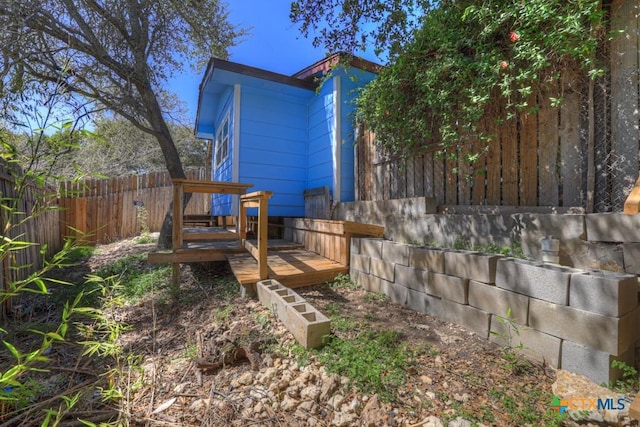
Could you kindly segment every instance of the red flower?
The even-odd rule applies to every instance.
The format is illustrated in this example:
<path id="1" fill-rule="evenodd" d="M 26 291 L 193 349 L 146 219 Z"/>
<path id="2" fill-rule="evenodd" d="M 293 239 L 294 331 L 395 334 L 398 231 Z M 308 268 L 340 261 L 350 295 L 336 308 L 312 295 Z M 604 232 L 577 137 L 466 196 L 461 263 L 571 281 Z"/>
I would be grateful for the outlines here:
<path id="1" fill-rule="evenodd" d="M 517 33 L 513 31 L 511 31 L 509 35 L 509 40 L 513 43 L 517 42 L 520 38 L 520 35 Z"/>
<path id="2" fill-rule="evenodd" d="M 503 60 L 500 65 L 500 66 L 502 70 L 506 70 L 508 68 L 509 64 L 508 62 Z"/>

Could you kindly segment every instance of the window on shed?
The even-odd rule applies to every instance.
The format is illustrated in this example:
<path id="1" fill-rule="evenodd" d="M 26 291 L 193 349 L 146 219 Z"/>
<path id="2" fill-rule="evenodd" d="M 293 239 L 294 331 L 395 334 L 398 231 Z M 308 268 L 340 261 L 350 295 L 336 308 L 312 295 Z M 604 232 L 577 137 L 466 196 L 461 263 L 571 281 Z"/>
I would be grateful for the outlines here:
<path id="1" fill-rule="evenodd" d="M 227 114 L 224 119 L 221 126 L 220 126 L 216 135 L 216 142 L 215 165 L 218 168 L 226 159 L 228 155 L 229 141 L 229 115 Z"/>

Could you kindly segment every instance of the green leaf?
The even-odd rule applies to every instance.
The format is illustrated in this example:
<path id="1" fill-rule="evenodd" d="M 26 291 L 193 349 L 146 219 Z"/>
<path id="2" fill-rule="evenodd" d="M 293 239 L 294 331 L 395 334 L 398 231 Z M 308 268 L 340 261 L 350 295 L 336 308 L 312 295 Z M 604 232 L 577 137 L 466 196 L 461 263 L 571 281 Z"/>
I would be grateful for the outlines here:
<path id="1" fill-rule="evenodd" d="M 22 355 L 16 347 L 12 344 L 8 342 L 3 340 L 4 345 L 5 345 L 14 357 L 19 360 L 22 358 Z"/>

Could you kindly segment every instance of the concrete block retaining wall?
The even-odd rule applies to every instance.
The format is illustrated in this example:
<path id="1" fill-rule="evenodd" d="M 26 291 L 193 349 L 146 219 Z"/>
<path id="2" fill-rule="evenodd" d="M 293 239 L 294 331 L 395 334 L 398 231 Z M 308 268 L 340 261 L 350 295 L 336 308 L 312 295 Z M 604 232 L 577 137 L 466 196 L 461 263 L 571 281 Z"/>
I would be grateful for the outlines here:
<path id="1" fill-rule="evenodd" d="M 418 197 L 407 199 L 339 203 L 332 212 L 332 219 L 358 221 L 364 223 L 385 226 L 384 237 L 392 241 L 454 248 L 455 244 L 466 243 L 472 247 L 477 245 L 520 246 L 527 257 L 542 261 L 541 241 L 546 235 L 558 239 L 560 264 L 576 268 L 624 271 L 631 274 L 640 274 L 640 215 L 626 215 L 619 213 L 601 213 L 585 214 L 581 208 L 568 208 L 559 213 L 559 208 L 468 206 L 447 207 L 437 206 L 434 200 L 427 197 Z"/>
<path id="2" fill-rule="evenodd" d="M 638 362 L 636 347 L 640 347 L 640 310 L 637 277 L 629 274 L 598 271 L 589 271 L 469 251 L 461 251 L 422 247 L 379 239 L 353 238 L 351 244 L 350 272 L 353 279 L 369 291 L 385 293 L 394 302 L 470 329 L 480 336 L 499 343 L 511 335 L 510 344 L 515 347 L 522 343 L 525 353 L 531 357 L 548 362 L 553 366 L 586 375 L 599 384 L 619 379 L 621 372 L 610 368 L 611 360 L 620 360 L 631 365 Z M 518 334 L 503 321 L 507 311 L 511 311 L 513 326 L 518 329 Z"/>

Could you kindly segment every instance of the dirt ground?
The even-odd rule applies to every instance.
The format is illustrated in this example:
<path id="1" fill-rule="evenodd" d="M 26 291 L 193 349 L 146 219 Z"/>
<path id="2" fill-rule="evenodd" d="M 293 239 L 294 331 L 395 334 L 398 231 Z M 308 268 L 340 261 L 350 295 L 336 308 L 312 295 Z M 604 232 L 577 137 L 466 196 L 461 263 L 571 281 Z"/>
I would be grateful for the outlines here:
<path id="1" fill-rule="evenodd" d="M 272 426 L 407 425 L 412 426 L 443 425 L 542 425 L 548 420 L 555 372 L 542 364 L 505 359 L 504 349 L 462 328 L 396 305 L 379 295 L 374 296 L 360 288 L 321 285 L 295 290 L 323 313 L 351 321 L 358 328 L 334 330 L 336 336 L 347 339 L 362 330 L 396 331 L 415 355 L 406 371 L 406 381 L 391 391 L 391 400 L 360 391 L 347 376 L 330 372 L 322 364 L 318 353 L 306 353 L 302 364 L 293 335 L 256 300 L 240 298 L 237 285 L 225 263 L 182 265 L 179 299 L 172 300 L 159 292 L 112 310 L 111 316 L 128 327 L 119 340 L 124 355 L 117 367 L 120 372 L 113 380 L 123 394 L 118 405 L 99 403 L 83 407 L 82 411 L 119 411 L 123 424 L 158 426 L 198 426 L 255 425 Z M 246 357 L 228 361 L 221 369 L 206 371 L 198 368 L 200 360 L 212 356 L 239 327 L 270 344 L 260 346 L 258 363 L 254 371 Z M 79 266 L 64 273 L 67 278 L 76 279 L 127 256 L 152 250 L 153 244 L 139 244 L 128 240 L 98 247 L 94 254 Z M 109 367 L 96 361 L 76 369 L 90 372 L 73 377 L 75 385 Z M 75 357 L 67 357 L 71 366 L 63 366 L 65 357 L 59 357 L 61 368 L 72 369 Z M 14 417 L 0 417 L 0 426 L 7 425 Z"/>

